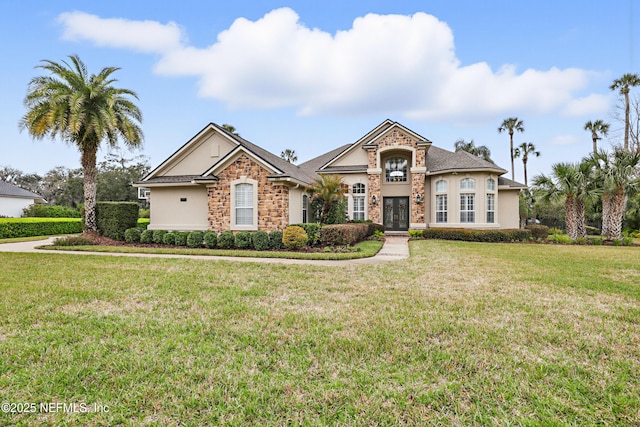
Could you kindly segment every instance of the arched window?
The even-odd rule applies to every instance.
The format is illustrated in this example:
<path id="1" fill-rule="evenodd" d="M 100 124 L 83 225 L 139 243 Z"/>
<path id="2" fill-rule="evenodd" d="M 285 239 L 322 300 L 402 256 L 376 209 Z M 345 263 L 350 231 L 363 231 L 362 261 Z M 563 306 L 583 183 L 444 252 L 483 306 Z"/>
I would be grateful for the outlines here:
<path id="1" fill-rule="evenodd" d="M 407 182 L 407 169 L 408 163 L 407 159 L 399 157 L 395 157 L 386 160 L 385 165 L 385 172 L 386 182 Z"/>
<path id="2" fill-rule="evenodd" d="M 446 192 L 447 190 L 447 181 L 443 179 L 441 179 L 437 181 L 435 186 L 436 188 L 436 192 Z"/>
<path id="3" fill-rule="evenodd" d="M 460 190 L 475 190 L 476 186 L 475 185 L 475 180 L 471 178 L 465 178 L 460 181 Z"/>
<path id="4" fill-rule="evenodd" d="M 361 183 L 357 183 L 352 186 L 352 193 L 355 194 L 365 194 L 365 185 Z"/>
<path id="5" fill-rule="evenodd" d="M 493 178 L 489 178 L 487 181 L 487 190 L 490 191 L 495 191 L 495 181 Z"/>

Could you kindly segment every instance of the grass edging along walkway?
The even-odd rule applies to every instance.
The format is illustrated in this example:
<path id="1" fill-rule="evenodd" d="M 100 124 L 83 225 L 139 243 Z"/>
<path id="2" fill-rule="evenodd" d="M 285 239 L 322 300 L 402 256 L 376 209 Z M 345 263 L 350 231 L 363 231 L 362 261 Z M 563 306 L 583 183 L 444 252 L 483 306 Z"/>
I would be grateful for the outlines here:
<path id="1" fill-rule="evenodd" d="M 14 243 L 25 242 L 34 241 L 47 240 L 47 239 L 52 236 L 34 236 L 30 237 L 24 237 L 8 238 L 4 238 L 0 239 L 0 244 L 7 243 Z"/>
<path id="2" fill-rule="evenodd" d="M 163 248 L 154 248 L 119 246 L 101 246 L 97 245 L 77 246 L 38 246 L 37 249 L 68 251 L 91 252 L 120 253 L 133 253 L 175 255 L 220 256 L 232 257 L 297 259 L 306 260 L 348 260 L 372 257 L 378 253 L 383 246 L 383 242 L 375 240 L 369 240 L 354 244 L 355 252 L 303 252 L 269 251 L 240 250 L 177 248 L 173 247 Z"/>

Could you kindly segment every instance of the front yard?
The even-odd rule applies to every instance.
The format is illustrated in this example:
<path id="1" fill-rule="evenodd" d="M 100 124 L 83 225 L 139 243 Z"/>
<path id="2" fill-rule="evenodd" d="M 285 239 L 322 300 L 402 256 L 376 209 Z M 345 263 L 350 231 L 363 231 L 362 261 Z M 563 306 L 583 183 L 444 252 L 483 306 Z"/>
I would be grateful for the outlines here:
<path id="1" fill-rule="evenodd" d="M 400 425 L 554 425 L 635 425 L 640 418 L 640 251 L 630 247 L 487 244 L 433 241 L 412 241 L 410 260 L 382 264 L 335 267 L 272 265 L 204 260 L 132 258 L 55 254 L 0 254 L 0 292 L 0 387 L 4 403 L 36 404 L 34 414 L 14 406 L 0 413 L 0 425 Z M 70 411 L 70 406 L 47 406 L 50 402 L 89 409 Z"/>

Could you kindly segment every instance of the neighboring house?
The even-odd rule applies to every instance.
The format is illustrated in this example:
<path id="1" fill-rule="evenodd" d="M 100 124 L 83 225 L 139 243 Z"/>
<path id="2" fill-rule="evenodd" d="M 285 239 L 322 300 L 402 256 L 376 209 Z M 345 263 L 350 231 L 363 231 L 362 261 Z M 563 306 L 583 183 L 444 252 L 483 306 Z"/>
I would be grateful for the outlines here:
<path id="1" fill-rule="evenodd" d="M 398 123 L 388 119 L 354 143 L 340 147 L 298 166 L 292 164 L 213 123 L 209 124 L 143 179 L 134 185 L 150 189 L 151 211 L 151 229 L 182 230 L 281 230 L 290 224 L 305 222 L 310 218 L 308 189 L 320 174 L 336 174 L 341 175 L 348 189 L 346 194 L 349 218 L 383 223 L 389 231 L 445 227 L 494 229 L 519 227 L 519 210 L 518 193 L 526 186 L 502 177 L 506 170 L 465 152 L 453 152 L 432 146 L 432 142 Z"/>
<path id="2" fill-rule="evenodd" d="M 6 182 L 0 181 L 0 216 L 11 217 L 20 217 L 23 213 L 23 209 L 34 203 L 46 203 L 46 200 L 41 196 Z"/>

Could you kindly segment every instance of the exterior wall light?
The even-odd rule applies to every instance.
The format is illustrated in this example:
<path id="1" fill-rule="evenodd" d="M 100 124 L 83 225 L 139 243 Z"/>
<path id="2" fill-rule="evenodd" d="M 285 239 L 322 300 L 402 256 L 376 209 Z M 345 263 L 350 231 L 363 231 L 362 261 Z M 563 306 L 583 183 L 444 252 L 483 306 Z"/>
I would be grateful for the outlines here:
<path id="1" fill-rule="evenodd" d="M 415 198 L 415 202 L 416 204 L 420 204 L 422 200 L 421 195 L 419 194 L 417 194 Z"/>
<path id="2" fill-rule="evenodd" d="M 373 205 L 376 205 L 377 203 L 377 197 L 376 195 L 372 195 L 372 201 Z"/>

